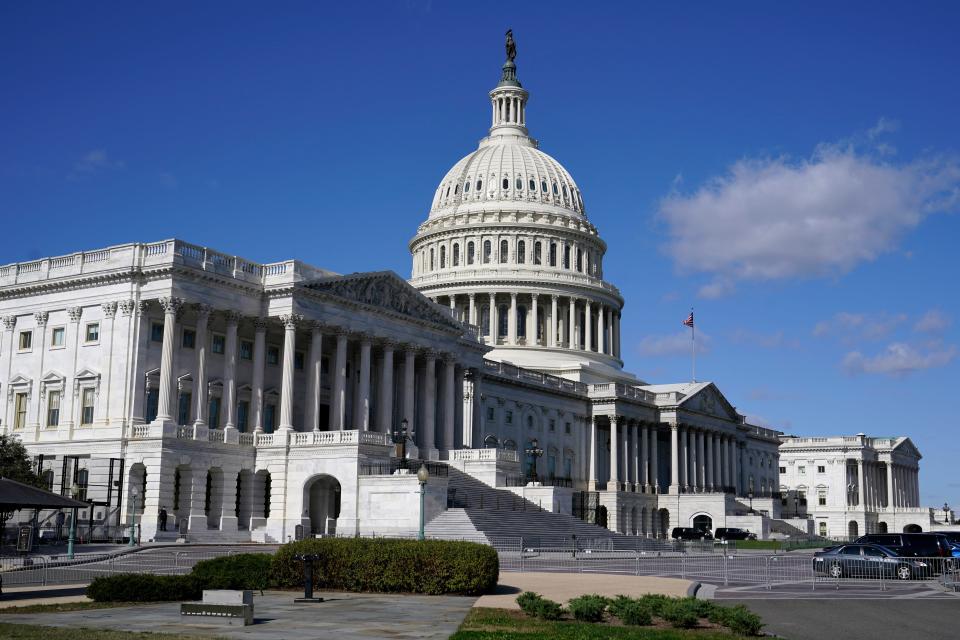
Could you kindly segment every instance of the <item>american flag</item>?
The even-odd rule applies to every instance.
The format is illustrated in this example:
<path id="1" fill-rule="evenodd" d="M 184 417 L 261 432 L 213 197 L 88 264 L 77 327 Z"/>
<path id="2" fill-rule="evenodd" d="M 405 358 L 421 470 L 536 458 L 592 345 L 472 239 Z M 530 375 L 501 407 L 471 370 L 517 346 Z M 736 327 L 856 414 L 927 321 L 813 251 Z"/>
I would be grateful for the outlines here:
<path id="1" fill-rule="evenodd" d="M 681 323 L 685 326 L 687 326 L 693 328 L 694 326 L 694 315 L 692 310 L 687 319 L 686 319 Z"/>

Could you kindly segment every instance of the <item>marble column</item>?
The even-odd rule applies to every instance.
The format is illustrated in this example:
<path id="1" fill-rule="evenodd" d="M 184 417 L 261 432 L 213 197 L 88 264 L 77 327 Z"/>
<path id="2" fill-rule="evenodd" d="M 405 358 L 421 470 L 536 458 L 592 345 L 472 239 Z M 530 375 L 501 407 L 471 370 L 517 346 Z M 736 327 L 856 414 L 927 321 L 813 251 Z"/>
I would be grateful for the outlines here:
<path id="1" fill-rule="evenodd" d="M 226 419 L 224 430 L 234 432 L 236 428 L 236 376 L 238 341 L 238 331 L 240 319 L 240 314 L 234 311 L 226 311 L 224 315 L 226 325 L 225 338 L 223 393 L 223 408 Z"/>
<path id="2" fill-rule="evenodd" d="M 706 490 L 706 465 L 704 445 L 704 433 L 702 430 L 698 430 L 696 436 L 697 477 L 699 490 Z"/>
<path id="3" fill-rule="evenodd" d="M 265 343 L 266 339 L 267 322 L 265 318 L 256 318 L 253 322 L 255 332 L 253 352 L 252 371 L 252 403 L 254 432 L 263 433 L 264 389 Z"/>
<path id="4" fill-rule="evenodd" d="M 279 427 L 280 431 L 294 431 L 293 420 L 294 390 L 294 376 L 295 342 L 297 324 L 303 319 L 295 314 L 280 315 L 280 319 L 284 327 L 284 340 L 282 370 L 280 417 Z"/>
<path id="5" fill-rule="evenodd" d="M 550 346 L 556 348 L 558 345 L 558 338 L 557 334 L 558 324 L 558 300 L 556 294 L 551 294 L 550 332 L 549 334 Z"/>
<path id="6" fill-rule="evenodd" d="M 568 339 L 568 349 L 577 349 L 577 337 L 575 329 L 576 325 L 576 299 L 570 296 L 568 308 L 569 312 L 569 317 L 567 329 Z"/>
<path id="7" fill-rule="evenodd" d="M 650 468 L 650 484 L 654 487 L 654 493 L 659 493 L 659 469 L 658 465 L 659 461 L 658 451 L 659 431 L 659 425 L 655 424 L 650 428 L 650 454 L 649 458 Z"/>
<path id="8" fill-rule="evenodd" d="M 593 323 L 592 318 L 592 313 L 591 302 L 589 299 L 585 299 L 584 306 L 585 310 L 584 317 L 584 341 L 583 350 L 588 351 L 593 351 L 592 342 L 592 327 Z"/>
<path id="9" fill-rule="evenodd" d="M 383 342 L 381 360 L 380 389 L 379 387 L 377 430 L 384 433 L 388 433 L 392 431 L 394 388 L 394 354 L 395 344 L 388 340 Z M 473 302 L 473 297 L 471 293 L 471 307 Z M 473 309 L 470 314 L 473 315 Z"/>
<path id="10" fill-rule="evenodd" d="M 355 429 L 366 431 L 370 430 L 370 404 L 371 374 L 372 342 L 370 336 L 364 335 L 360 337 L 360 357 L 356 407 L 354 413 Z"/>
<path id="11" fill-rule="evenodd" d="M 649 424 L 641 423 L 641 443 L 639 481 L 644 491 L 649 483 L 650 485 L 649 462 L 650 445 L 649 440 Z"/>
<path id="12" fill-rule="evenodd" d="M 713 438 L 710 432 L 703 432 L 704 446 L 704 462 L 703 466 L 705 470 L 704 481 L 704 490 L 709 491 L 713 491 L 713 475 L 714 471 L 713 456 Z"/>
<path id="13" fill-rule="evenodd" d="M 678 484 L 682 491 L 688 490 L 691 484 L 689 480 L 689 472 L 690 470 L 688 444 L 687 440 L 688 436 L 688 429 L 681 425 L 677 425 L 677 430 L 679 441 L 678 472 Z"/>
<path id="14" fill-rule="evenodd" d="M 674 424 L 670 426 L 671 434 L 671 476 L 670 493 L 679 493 L 679 464 L 680 456 L 679 445 L 678 426 Z"/>
<path id="15" fill-rule="evenodd" d="M 621 417 L 614 415 L 609 416 L 610 432 L 610 480 L 613 486 L 608 485 L 607 490 L 620 490 L 619 450 L 619 442 L 618 423 Z"/>
<path id="16" fill-rule="evenodd" d="M 320 406 L 322 386 L 322 341 L 323 337 L 321 325 L 314 321 L 311 325 L 311 341 L 308 362 L 308 375 L 306 395 L 306 405 L 307 405 L 305 430 L 319 431 Z"/>
<path id="17" fill-rule="evenodd" d="M 630 459 L 632 467 L 632 479 L 635 491 L 642 483 L 640 476 L 640 462 L 639 433 L 640 426 L 634 421 L 629 421 L 628 425 L 631 441 L 631 452 Z"/>
<path id="18" fill-rule="evenodd" d="M 490 293 L 489 296 L 489 343 L 496 346 L 499 330 L 498 312 L 496 305 L 496 293 Z"/>
<path id="19" fill-rule="evenodd" d="M 346 430 L 346 377 L 348 336 L 346 330 L 339 328 L 336 331 L 336 344 L 334 358 L 332 389 L 330 408 L 330 430 Z"/>
<path id="20" fill-rule="evenodd" d="M 416 371 L 415 367 L 416 355 L 416 348 L 412 345 L 406 345 L 404 353 L 404 359 L 403 382 L 404 386 L 402 410 L 402 419 L 407 421 L 408 429 L 412 432 L 415 428 L 415 381 Z"/>
<path id="21" fill-rule="evenodd" d="M 858 481 L 858 506 L 865 507 L 865 498 L 864 500 L 865 493 L 864 470 L 864 463 L 862 459 L 857 459 Z"/>
<path id="22" fill-rule="evenodd" d="M 195 355 L 196 357 L 194 387 L 195 415 L 195 426 L 207 426 L 207 413 L 208 409 L 207 396 L 207 364 L 206 360 L 209 328 L 209 320 L 212 308 L 209 304 L 198 304 L 194 305 L 196 311 Z"/>
<path id="23" fill-rule="evenodd" d="M 468 323 L 474 325 L 478 325 L 477 318 L 476 308 L 475 293 L 468 293 Z"/>
<path id="24" fill-rule="evenodd" d="M 510 296 L 510 305 L 508 319 L 508 340 L 510 345 L 517 345 L 517 293 L 511 291 Z"/>
<path id="25" fill-rule="evenodd" d="M 590 423 L 589 461 L 588 482 L 588 490 L 595 491 L 598 482 L 597 465 L 597 428 L 598 416 L 590 416 Z"/>
<path id="26" fill-rule="evenodd" d="M 605 330 L 605 323 L 606 307 L 601 304 L 598 309 L 597 330 L 597 347 L 596 352 L 601 354 L 606 353 L 605 344 L 606 335 Z"/>
<path id="27" fill-rule="evenodd" d="M 429 459 L 436 458 L 437 447 L 436 442 L 436 361 L 437 353 L 428 350 L 424 359 L 424 373 L 423 382 L 424 388 L 423 421 L 422 435 L 423 459 Z"/>
<path id="28" fill-rule="evenodd" d="M 236 505 L 237 493 L 237 481 L 239 472 L 239 468 L 223 466 L 222 470 L 221 483 L 222 481 L 221 500 L 221 515 L 219 525 L 220 532 L 236 532 L 238 529 L 238 522 Z"/>
<path id="29" fill-rule="evenodd" d="M 730 476 L 729 442 L 729 438 L 724 434 L 720 439 L 721 465 L 722 474 L 721 475 L 722 478 L 721 483 L 725 490 L 731 485 Z"/>
<path id="30" fill-rule="evenodd" d="M 455 409 L 456 403 L 455 370 L 456 362 L 451 354 L 443 357 L 442 366 L 442 395 L 443 419 L 442 448 L 449 450 L 455 449 Z"/>
<path id="31" fill-rule="evenodd" d="M 173 421 L 172 405 L 173 383 L 173 365 L 176 316 L 182 304 L 182 299 L 174 297 L 159 298 L 158 302 L 164 310 L 164 327 L 161 351 L 161 360 L 158 399 L 158 407 L 156 421 L 162 423 L 169 423 Z"/>
<path id="32" fill-rule="evenodd" d="M 534 345 L 539 344 L 538 339 L 539 318 L 538 317 L 539 312 L 538 307 L 538 295 L 534 292 L 531 296 L 531 306 L 532 330 L 528 332 L 527 340 L 527 344 Z"/>

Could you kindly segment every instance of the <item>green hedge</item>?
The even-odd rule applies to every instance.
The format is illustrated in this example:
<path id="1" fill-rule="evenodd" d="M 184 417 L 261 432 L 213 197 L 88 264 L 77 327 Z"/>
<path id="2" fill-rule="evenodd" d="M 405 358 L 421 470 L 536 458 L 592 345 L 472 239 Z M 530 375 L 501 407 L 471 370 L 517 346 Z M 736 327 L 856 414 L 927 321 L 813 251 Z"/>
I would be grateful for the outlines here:
<path id="1" fill-rule="evenodd" d="M 201 599 L 203 586 L 196 578 L 190 575 L 117 574 L 117 575 L 96 578 L 87 588 L 86 595 L 93 600 L 99 602 L 146 602 L 196 600 Z"/>
<path id="2" fill-rule="evenodd" d="M 410 540 L 355 538 L 325 538 L 304 540 L 283 545 L 272 559 L 273 575 L 277 585 L 284 588 L 300 588 L 303 584 L 302 562 L 295 559 L 296 555 L 306 553 L 320 555 L 314 566 L 315 588 L 364 592 L 403 592 L 435 595 L 448 594 L 478 595 L 491 592 L 496 586 L 499 573 L 498 555 L 492 547 L 470 542 L 435 540 L 420 541 Z"/>
<path id="3" fill-rule="evenodd" d="M 273 586 L 272 573 L 272 556 L 268 554 L 248 553 L 220 557 L 201 561 L 196 564 L 190 574 L 200 581 L 204 589 L 258 590 L 262 591 Z"/>

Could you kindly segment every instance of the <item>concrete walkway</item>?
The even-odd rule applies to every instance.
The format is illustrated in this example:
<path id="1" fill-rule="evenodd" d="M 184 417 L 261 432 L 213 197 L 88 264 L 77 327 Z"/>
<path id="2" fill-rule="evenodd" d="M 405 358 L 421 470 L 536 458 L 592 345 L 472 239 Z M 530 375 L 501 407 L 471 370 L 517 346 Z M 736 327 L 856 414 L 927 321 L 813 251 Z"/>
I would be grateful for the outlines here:
<path id="1" fill-rule="evenodd" d="M 339 640 L 370 640 L 419 638 L 445 640 L 456 631 L 474 602 L 473 598 L 449 596 L 425 596 L 382 594 L 318 593 L 327 602 L 315 604 L 294 604 L 295 592 L 267 592 L 264 596 L 254 595 L 255 625 L 244 627 L 215 619 L 181 618 L 178 603 L 170 603 L 45 614 L 3 614 L 0 621 L 5 622 L 62 627 L 159 632 L 244 639 L 273 640 L 305 640 L 335 638 Z"/>
<path id="2" fill-rule="evenodd" d="M 473 606 L 510 609 L 519 609 L 515 597 L 524 591 L 533 591 L 564 606 L 571 598 L 586 594 L 596 594 L 613 597 L 621 594 L 634 597 L 652 593 L 674 596 L 686 596 L 693 582 L 682 579 L 624 575 L 538 572 L 522 573 L 502 572 L 500 576 L 497 593 L 481 596 Z"/>

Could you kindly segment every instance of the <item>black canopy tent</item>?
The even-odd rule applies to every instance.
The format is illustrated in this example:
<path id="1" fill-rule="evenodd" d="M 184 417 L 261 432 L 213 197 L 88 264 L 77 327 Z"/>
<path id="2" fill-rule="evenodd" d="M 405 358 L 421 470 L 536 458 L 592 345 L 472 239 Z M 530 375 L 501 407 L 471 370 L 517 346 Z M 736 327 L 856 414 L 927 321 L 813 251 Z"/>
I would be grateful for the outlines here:
<path id="1" fill-rule="evenodd" d="M 20 509 L 50 509 L 73 508 L 85 508 L 90 507 L 88 503 L 62 496 L 52 492 L 5 478 L 0 477 L 0 511 L 12 511 Z"/>

